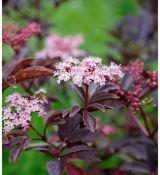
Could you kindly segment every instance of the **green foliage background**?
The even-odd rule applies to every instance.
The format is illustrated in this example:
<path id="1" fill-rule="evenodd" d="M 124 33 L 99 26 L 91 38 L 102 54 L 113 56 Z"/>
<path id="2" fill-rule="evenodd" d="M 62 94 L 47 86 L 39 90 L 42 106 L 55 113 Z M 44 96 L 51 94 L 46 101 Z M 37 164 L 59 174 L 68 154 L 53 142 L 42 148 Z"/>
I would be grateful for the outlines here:
<path id="1" fill-rule="evenodd" d="M 81 47 L 86 50 L 87 50 L 90 55 L 94 55 L 103 57 L 105 63 L 107 60 L 106 53 L 112 53 L 118 61 L 121 59 L 121 55 L 115 51 L 111 50 L 107 44 L 111 41 L 120 44 L 120 41 L 117 41 L 110 33 L 115 27 L 115 22 L 123 18 L 128 15 L 132 15 L 137 13 L 139 8 L 136 0 L 70 0 L 61 4 L 58 8 L 53 7 L 53 6 L 49 0 L 42 0 L 40 10 L 32 5 L 26 2 L 21 9 L 17 11 L 12 9 L 11 7 L 8 7 L 8 11 L 7 15 L 3 15 L 3 24 L 10 22 L 16 23 L 20 26 L 26 25 L 28 16 L 33 18 L 38 16 L 42 21 L 47 21 L 54 25 L 50 30 L 50 32 L 57 32 L 64 35 L 70 35 L 79 33 L 83 34 L 85 39 L 85 44 Z M 3 149 L 3 175 L 45 175 L 46 173 L 45 164 L 50 158 L 43 154 L 33 151 L 27 151 L 23 152 L 19 160 L 15 163 L 9 163 L 8 161 L 9 153 Z M 44 46 L 43 39 L 40 43 L 37 38 L 32 38 L 28 43 L 30 50 L 28 55 L 33 57 L 36 52 Z M 68 103 L 68 99 L 59 94 L 62 99 L 63 103 L 59 104 L 53 104 L 53 108 L 55 109 L 67 107 L 70 107 L 72 101 L 75 102 L 75 98 L 70 92 L 69 97 L 70 95 L 71 99 Z M 113 157 L 105 162 L 99 166 L 105 169 L 109 168 L 114 167 L 121 161 L 117 157 Z M 13 51 L 7 46 L 3 44 L 3 59 L 8 62 L 10 61 L 13 55 Z M 23 93 L 22 89 L 19 87 L 15 88 L 10 88 L 5 91 L 3 95 L 3 100 L 6 95 L 13 93 L 13 91 L 17 91 Z M 39 120 L 34 121 L 37 128 L 41 131 L 42 125 L 42 121 L 38 119 Z M 110 114 L 103 115 L 105 124 L 108 121 L 107 116 L 110 116 Z M 117 122 L 122 122 L 120 118 Z M 49 87 L 47 84 L 46 86 L 48 89 Z"/>

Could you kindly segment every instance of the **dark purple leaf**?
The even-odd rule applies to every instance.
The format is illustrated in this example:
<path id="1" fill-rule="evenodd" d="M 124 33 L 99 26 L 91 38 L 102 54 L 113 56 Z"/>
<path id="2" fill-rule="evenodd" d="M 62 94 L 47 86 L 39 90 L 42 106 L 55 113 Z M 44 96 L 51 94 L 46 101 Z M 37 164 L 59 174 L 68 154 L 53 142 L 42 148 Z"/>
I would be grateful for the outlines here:
<path id="1" fill-rule="evenodd" d="M 16 82 L 16 83 L 30 79 L 41 77 L 51 76 L 53 75 L 53 71 L 50 69 L 46 68 L 42 66 L 33 66 L 26 68 L 17 72 L 13 75 L 12 76 L 10 82 L 13 82 L 15 78 Z M 5 81 L 3 81 L 3 89 L 7 88 L 10 85 Z"/>
<path id="2" fill-rule="evenodd" d="M 29 150 L 33 150 L 41 152 L 48 155 L 52 157 L 57 155 L 57 154 L 49 144 L 45 143 L 38 143 L 34 144 L 30 144 L 25 148 Z"/>
<path id="3" fill-rule="evenodd" d="M 85 143 L 86 142 L 93 142 L 100 141 L 104 141 L 105 139 L 103 135 L 97 132 L 91 133 L 93 132 L 88 131 L 88 133 L 80 140 Z"/>
<path id="4" fill-rule="evenodd" d="M 98 86 L 98 85 L 93 83 L 93 84 L 90 85 L 88 90 L 89 92 L 89 96 L 91 97 L 97 92 Z"/>
<path id="5" fill-rule="evenodd" d="M 125 148 L 125 146 L 138 144 L 143 145 L 149 145 L 147 144 L 151 145 L 149 144 L 153 145 L 153 141 L 148 138 L 147 137 L 143 135 L 135 134 L 136 135 L 128 136 L 124 137 L 116 141 L 110 143 L 109 148 L 111 152 L 114 152 L 121 149 L 121 148 Z"/>
<path id="6" fill-rule="evenodd" d="M 38 77 L 42 77 L 51 76 L 53 75 L 53 71 L 50 69 L 46 68 L 42 66 L 31 66 L 33 67 L 29 67 L 20 71 L 15 74 L 15 77 L 17 82 L 29 79 L 37 78 Z"/>
<path id="7" fill-rule="evenodd" d="M 65 121 L 62 117 L 63 110 L 59 110 L 61 111 L 52 112 L 52 111 L 48 113 L 47 117 L 46 118 L 45 124 L 48 125 L 55 125 L 64 124 L 65 122 Z"/>
<path id="8" fill-rule="evenodd" d="M 20 144 L 17 145 L 12 148 L 11 147 L 10 154 L 10 161 L 12 162 L 16 162 L 20 155 L 23 149 L 22 145 Z"/>
<path id="9" fill-rule="evenodd" d="M 27 149 L 40 150 L 44 150 L 48 149 L 48 143 L 41 142 L 39 143 L 33 143 L 28 145 L 27 148 Z"/>
<path id="10" fill-rule="evenodd" d="M 67 155 L 72 154 L 78 152 L 84 151 L 88 151 L 92 149 L 92 148 L 89 147 L 85 145 L 76 145 L 78 146 L 74 146 L 70 148 L 66 151 L 64 155 L 66 156 Z"/>
<path id="11" fill-rule="evenodd" d="M 111 90 L 115 90 L 119 89 L 119 86 L 118 86 L 114 84 L 109 83 L 105 85 L 100 87 L 98 91 L 109 92 Z"/>
<path id="12" fill-rule="evenodd" d="M 87 109 L 89 112 L 93 112 L 98 110 L 102 110 L 100 111 L 105 112 L 106 109 L 114 109 L 112 107 L 105 105 L 103 105 L 98 103 L 94 103 L 90 105 L 89 105 Z"/>
<path id="13" fill-rule="evenodd" d="M 46 166 L 48 171 L 49 175 L 62 175 L 66 164 L 66 158 L 62 158 L 59 160 L 55 160 L 47 162 Z"/>
<path id="14" fill-rule="evenodd" d="M 103 135 L 97 132 L 94 133 L 89 131 L 88 129 L 82 128 L 78 128 L 80 129 L 75 129 L 74 132 L 71 133 L 69 138 L 67 139 L 72 143 L 80 141 L 84 143 L 89 142 L 94 142 L 98 141 L 102 140 L 100 141 L 104 140 L 104 139 Z"/>
<path id="15" fill-rule="evenodd" d="M 29 142 L 32 140 L 28 137 L 24 137 L 22 140 L 22 146 L 24 150 L 29 144 Z"/>
<path id="16" fill-rule="evenodd" d="M 26 133 L 20 129 L 15 129 L 17 130 L 12 130 L 6 135 L 19 136 L 26 136 Z"/>
<path id="17" fill-rule="evenodd" d="M 69 117 L 73 117 L 82 109 L 78 106 L 73 106 L 69 114 Z"/>
<path id="18" fill-rule="evenodd" d="M 76 93 L 83 102 L 84 100 L 85 94 L 83 89 L 80 87 L 73 85 L 72 84 L 72 88 Z"/>
<path id="19" fill-rule="evenodd" d="M 131 173 L 131 172 L 134 173 L 147 173 L 148 174 L 149 173 L 150 175 L 150 171 L 149 166 L 145 163 L 141 161 L 136 161 L 134 162 L 126 163 L 123 165 L 122 165 L 121 169 L 127 171 Z"/>
<path id="20" fill-rule="evenodd" d="M 5 144 L 9 144 L 9 140 L 7 136 L 8 135 L 3 134 L 2 137 L 2 142 L 5 146 Z"/>
<path id="21" fill-rule="evenodd" d="M 70 112 L 71 111 L 67 109 L 63 111 L 62 116 L 64 119 Z"/>
<path id="22" fill-rule="evenodd" d="M 89 101 L 90 104 L 95 103 L 103 102 L 109 100 L 115 99 L 119 99 L 120 98 L 116 95 L 110 93 L 104 92 L 100 92 L 98 93 L 92 97 Z"/>
<path id="23" fill-rule="evenodd" d="M 86 111 L 85 111 L 83 115 L 83 120 L 84 124 L 91 132 L 95 132 L 96 125 L 96 121 L 94 117 L 93 118 L 92 114 Z"/>
<path id="24" fill-rule="evenodd" d="M 129 88 L 133 83 L 134 81 L 132 77 L 127 74 L 125 74 L 124 78 L 123 78 L 121 86 L 122 88 L 128 90 L 126 89 L 130 89 Z"/>
<path id="25" fill-rule="evenodd" d="M 13 61 L 13 62 L 9 64 L 5 64 L 3 67 L 2 72 L 3 76 L 2 74 L 3 82 L 3 89 L 9 86 L 9 85 L 14 86 L 16 81 L 15 82 L 15 77 L 13 75 L 22 69 L 23 69 L 29 66 L 32 61 L 32 59 L 28 58 L 24 59 L 22 59 L 15 61 Z"/>
<path id="26" fill-rule="evenodd" d="M 75 153 L 74 156 L 75 157 L 82 160 L 89 161 L 100 161 L 100 160 L 97 156 L 97 154 L 96 156 L 97 152 L 93 150 L 88 150 L 90 151 L 86 151 Z"/>
<path id="27" fill-rule="evenodd" d="M 33 59 L 27 58 L 26 59 L 22 59 L 14 61 L 9 64 L 5 64 L 2 69 L 3 76 L 2 74 L 2 76 L 5 81 L 7 81 L 7 80 L 10 75 L 14 75 L 14 74 L 22 69 L 23 69 L 29 66 Z"/>
<path id="28" fill-rule="evenodd" d="M 139 144 L 135 144 L 133 145 L 127 145 L 123 148 L 125 149 L 121 148 L 125 151 L 123 152 L 125 152 L 129 155 L 136 158 L 136 159 L 143 160 L 147 160 L 147 151 L 144 146 L 145 145 Z"/>
<path id="29" fill-rule="evenodd" d="M 15 86 L 16 84 L 16 80 L 14 76 L 9 76 L 7 80 L 7 83 L 11 86 Z"/>
<path id="30" fill-rule="evenodd" d="M 82 116 L 79 114 L 75 115 L 77 116 L 71 118 L 69 117 L 65 117 L 65 119 L 66 123 L 61 125 L 59 125 L 59 129 L 58 133 L 59 135 L 62 139 L 66 139 L 70 138 L 70 137 L 75 129 L 80 126 L 80 124 L 82 120 Z"/>

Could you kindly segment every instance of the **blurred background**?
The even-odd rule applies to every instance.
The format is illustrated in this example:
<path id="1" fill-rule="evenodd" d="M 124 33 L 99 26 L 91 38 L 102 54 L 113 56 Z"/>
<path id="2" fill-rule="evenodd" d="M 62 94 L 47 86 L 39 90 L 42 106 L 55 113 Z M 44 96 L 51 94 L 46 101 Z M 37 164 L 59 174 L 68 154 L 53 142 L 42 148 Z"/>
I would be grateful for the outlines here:
<path id="1" fill-rule="evenodd" d="M 124 65 L 138 58 L 144 61 L 144 67 L 153 70 L 157 70 L 157 16 L 158 0 L 44 0 L 3 0 L 3 25 L 11 22 L 21 27 L 22 27 L 33 21 L 34 21 L 40 24 L 42 29 L 42 34 L 38 37 L 32 37 L 27 43 L 27 51 L 25 52 L 25 56 L 34 57 L 35 53 L 44 47 L 44 38 L 54 32 L 65 36 L 66 35 L 82 34 L 84 38 L 84 43 L 81 48 L 85 50 L 90 55 L 102 57 L 104 64 L 112 60 L 123 65 Z M 3 175 L 14 175 L 12 174 L 21 175 L 43 175 L 47 174 L 45 167 L 45 163 L 50 159 L 46 155 L 33 151 L 23 152 L 19 160 L 15 163 L 8 163 L 8 152 L 3 150 Z M 121 158 L 114 156 L 99 166 L 103 168 L 106 169 L 114 168 L 121 164 Z M 14 54 L 13 50 L 9 46 L 4 44 L 3 47 L 3 61 L 7 63 L 11 61 Z M 68 101 L 68 98 L 58 94 L 58 96 L 64 101 L 61 104 L 57 103 L 53 104 L 53 108 L 57 109 L 66 107 L 70 107 L 73 100 Z M 108 112 L 107 115 L 108 115 L 107 119 L 102 115 L 102 121 L 106 123 L 110 120 L 111 116 L 113 121 L 114 112 Z M 14 91 L 19 91 L 24 93 L 22 89 L 18 86 L 17 90 L 10 88 L 4 93 L 4 97 Z M 118 138 L 123 134 L 121 130 L 112 138 L 113 140 Z M 40 129 L 42 126 L 42 120 L 37 124 L 35 119 L 36 126 Z M 115 123 L 122 123 L 123 119 L 119 116 Z M 74 99 L 73 95 L 69 93 L 69 98 Z"/>

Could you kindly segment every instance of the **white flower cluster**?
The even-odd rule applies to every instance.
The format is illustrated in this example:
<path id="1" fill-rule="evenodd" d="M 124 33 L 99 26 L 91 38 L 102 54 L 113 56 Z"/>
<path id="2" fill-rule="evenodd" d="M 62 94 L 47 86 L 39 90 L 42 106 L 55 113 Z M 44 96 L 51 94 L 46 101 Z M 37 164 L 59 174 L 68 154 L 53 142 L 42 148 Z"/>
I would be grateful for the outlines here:
<path id="1" fill-rule="evenodd" d="M 111 62 L 110 66 L 104 65 L 102 65 L 101 60 L 100 58 L 96 57 L 87 57 L 82 60 L 82 62 L 81 63 L 78 59 L 70 57 L 69 59 L 63 62 L 60 62 L 55 65 L 56 71 L 54 72 L 54 76 L 57 77 L 57 82 L 58 84 L 64 81 L 72 80 L 74 84 L 80 87 L 83 85 L 81 84 L 89 85 L 92 83 L 99 84 L 100 86 L 104 85 L 108 82 L 114 82 L 119 80 L 122 79 L 122 78 L 124 74 L 120 65 L 114 64 L 116 63 Z"/>

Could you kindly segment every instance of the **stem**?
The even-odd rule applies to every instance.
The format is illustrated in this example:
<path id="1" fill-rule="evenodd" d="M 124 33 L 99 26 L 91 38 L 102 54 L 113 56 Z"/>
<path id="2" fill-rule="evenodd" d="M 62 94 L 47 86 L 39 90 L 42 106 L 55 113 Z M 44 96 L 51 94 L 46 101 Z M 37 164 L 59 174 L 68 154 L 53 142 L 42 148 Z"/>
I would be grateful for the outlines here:
<path id="1" fill-rule="evenodd" d="M 39 134 L 39 130 L 38 132 L 37 130 L 29 121 L 29 125 L 36 134 L 41 137 L 42 140 L 44 140 L 44 136 L 40 133 Z"/>
<path id="2" fill-rule="evenodd" d="M 44 132 L 43 137 L 46 138 L 47 124 L 44 129 Z"/>
<path id="3" fill-rule="evenodd" d="M 127 108 L 129 113 L 131 117 L 137 125 L 142 132 L 147 136 L 150 134 L 144 129 L 146 128 L 143 128 L 143 127 L 138 119 L 132 112 L 132 111 L 129 110 L 129 108 Z"/>
<path id="4" fill-rule="evenodd" d="M 141 114 L 143 118 L 146 130 L 147 130 L 149 135 L 151 135 L 151 132 L 148 124 L 147 117 L 141 105 L 140 110 Z"/>
<path id="5" fill-rule="evenodd" d="M 88 93 L 88 87 L 90 86 L 86 85 L 85 98 L 84 105 L 84 109 L 86 112 L 88 105 L 88 96 L 89 98 Z"/>
<path id="6" fill-rule="evenodd" d="M 140 98 L 142 99 L 142 98 L 146 96 L 150 93 L 156 89 L 158 88 L 152 88 L 154 89 L 149 89 L 143 94 L 142 94 Z"/>
<path id="7" fill-rule="evenodd" d="M 155 137 L 154 136 L 158 129 L 158 124 L 157 124 L 151 135 L 151 137 Z"/>

